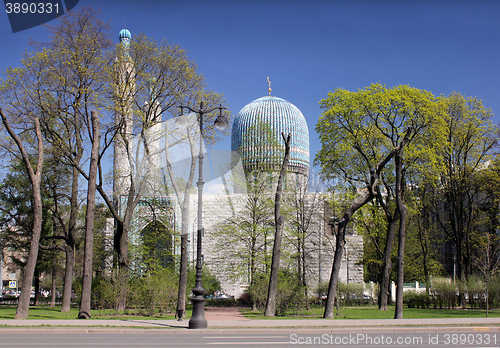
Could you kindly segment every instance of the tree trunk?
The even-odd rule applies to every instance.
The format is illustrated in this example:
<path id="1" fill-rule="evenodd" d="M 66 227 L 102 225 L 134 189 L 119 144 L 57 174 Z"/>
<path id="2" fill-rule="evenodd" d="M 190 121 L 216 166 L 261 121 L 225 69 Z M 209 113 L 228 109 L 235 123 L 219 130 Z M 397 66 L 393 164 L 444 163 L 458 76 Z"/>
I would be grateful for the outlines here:
<path id="1" fill-rule="evenodd" d="M 384 251 L 384 255 L 382 271 L 381 278 L 379 298 L 379 310 L 387 310 L 388 302 L 389 290 L 392 266 L 391 254 L 395 237 L 396 229 L 399 218 L 399 211 L 400 210 L 396 209 L 393 216 L 389 222 L 386 243 Z"/>
<path id="2" fill-rule="evenodd" d="M 176 315 L 178 319 L 182 319 L 185 315 L 186 292 L 187 290 L 187 275 L 188 253 L 187 247 L 188 245 L 188 234 L 186 233 L 181 235 L 181 257 L 179 279 L 179 284 L 177 306 L 177 311 Z M 187 230 L 187 223 L 186 228 Z"/>
<path id="3" fill-rule="evenodd" d="M 189 237 L 188 233 L 189 219 L 189 197 L 186 191 L 181 208 L 182 219 L 181 232 L 181 250 L 179 270 L 179 283 L 177 303 L 176 311 L 176 315 L 178 319 L 182 319 L 185 315 L 186 298 L 187 288 L 188 257 L 189 252 L 188 249 L 188 241 Z M 191 242 L 194 243 L 194 234 Z"/>
<path id="4" fill-rule="evenodd" d="M 55 307 L 56 297 L 56 288 L 57 272 L 56 263 L 57 262 L 53 261 L 52 271 L 51 288 L 51 300 L 50 307 Z"/>
<path id="5" fill-rule="evenodd" d="M 75 246 L 76 224 L 78 212 L 78 187 L 79 173 L 76 167 L 73 165 L 72 174 L 72 188 L 70 202 L 70 219 L 68 225 L 68 231 L 65 240 L 66 246 L 64 247 L 66 259 L 65 266 L 65 271 L 63 295 L 61 312 L 66 312 L 70 311 L 73 278 L 74 274 L 75 250 Z M 82 156 L 78 154 L 76 161 L 80 162 L 78 158 Z"/>
<path id="6" fill-rule="evenodd" d="M 33 304 L 34 306 L 38 306 L 39 305 L 40 291 L 40 272 L 38 268 L 35 268 L 34 281 L 34 291 L 35 291 Z"/>
<path id="7" fill-rule="evenodd" d="M 42 203 L 40 191 L 40 183 L 41 177 L 39 176 L 34 179 L 32 184 L 34 195 L 34 221 L 29 254 L 28 256 L 28 260 L 24 268 L 23 275 L 23 284 L 22 282 L 21 292 L 15 316 L 15 319 L 26 319 L 28 315 L 30 300 L 32 282 L 38 254 L 42 222 Z"/>
<path id="8" fill-rule="evenodd" d="M 20 137 L 14 132 L 1 108 L 0 113 L 2 121 L 8 132 L 15 142 L 22 155 L 23 159 L 30 181 L 32 187 L 33 203 L 33 225 L 29 253 L 27 262 L 24 268 L 23 277 L 23 282 L 16 312 L 15 319 L 26 319 L 28 316 L 32 283 L 38 255 L 40 235 L 41 235 L 43 211 L 42 210 L 41 187 L 41 180 L 43 161 L 43 143 L 39 119 L 34 116 L 33 120 L 37 141 L 38 153 L 37 158 L 36 171 L 33 170 L 28 153 L 27 153 Z"/>
<path id="9" fill-rule="evenodd" d="M 345 242 L 345 234 L 348 221 L 350 216 L 346 213 L 338 226 L 336 237 L 336 242 L 335 253 L 332 268 L 329 284 L 328 293 L 325 306 L 324 318 L 334 319 L 334 303 L 337 296 L 338 275 L 340 270 Z"/>
<path id="10" fill-rule="evenodd" d="M 275 237 L 273 249 L 270 278 L 268 288 L 268 295 L 265 313 L 265 317 L 274 317 L 276 312 L 276 296 L 279 273 L 280 257 L 284 220 L 280 210 L 283 187 L 283 183 L 286 173 L 289 161 L 290 153 L 291 134 L 288 134 L 286 140 L 283 132 L 282 134 L 283 139 L 285 142 L 285 154 L 278 182 L 275 200 Z"/>
<path id="11" fill-rule="evenodd" d="M 69 238 L 66 238 L 67 244 L 64 249 L 65 249 L 66 260 L 65 265 L 65 273 L 63 294 L 61 312 L 66 312 L 70 311 L 71 298 L 73 277 L 74 261 L 74 240 L 71 242 Z"/>
<path id="12" fill-rule="evenodd" d="M 264 315 L 267 317 L 274 317 L 276 313 L 276 299 L 278 279 L 279 273 L 280 255 L 282 240 L 282 234 L 284 219 L 282 216 L 279 216 L 276 225 L 276 230 L 272 257 L 270 278 L 268 288 L 268 294 L 266 306 Z"/>
<path id="13" fill-rule="evenodd" d="M 397 279 L 396 298 L 395 319 L 403 319 L 403 304 L 404 282 L 404 263 L 405 235 L 407 210 L 404 203 L 402 188 L 402 157 L 403 149 L 401 149 L 395 157 L 396 175 L 396 196 L 397 208 L 400 213 L 399 235 L 398 252 L 398 264 Z"/>
<path id="14" fill-rule="evenodd" d="M 79 313 L 78 316 L 79 319 L 87 319 L 91 317 L 90 311 L 91 309 L 92 275 L 93 248 L 94 230 L 95 202 L 98 166 L 97 165 L 99 153 L 100 139 L 100 128 L 96 113 L 93 111 L 91 112 L 92 130 L 93 136 L 92 143 L 91 158 L 89 171 L 89 175 L 87 196 L 86 219 L 85 241 L 84 252 L 83 282 L 82 287 L 82 293 Z"/>

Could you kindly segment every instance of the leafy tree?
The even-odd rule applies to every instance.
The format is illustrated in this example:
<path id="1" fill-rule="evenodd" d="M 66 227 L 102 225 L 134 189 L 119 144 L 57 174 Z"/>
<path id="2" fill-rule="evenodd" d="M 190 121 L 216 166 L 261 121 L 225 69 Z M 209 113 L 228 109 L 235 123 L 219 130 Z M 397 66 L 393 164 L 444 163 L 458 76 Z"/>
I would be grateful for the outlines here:
<path id="1" fill-rule="evenodd" d="M 69 311 L 74 270 L 76 229 L 79 204 L 79 175 L 83 174 L 86 178 L 87 172 L 82 168 L 84 158 L 87 154 L 86 147 L 92 138 L 91 111 L 102 107 L 101 97 L 104 83 L 103 73 L 107 62 L 103 52 L 112 44 L 109 38 L 109 25 L 97 20 L 97 12 L 85 6 L 79 11 L 72 11 L 66 16 L 61 17 L 57 26 L 48 28 L 52 35 L 49 43 L 35 43 L 35 50 L 25 55 L 22 65 L 35 64 L 46 74 L 35 76 L 38 85 L 33 90 L 31 102 L 41 110 L 42 129 L 46 140 L 61 159 L 71 166 L 71 191 L 69 201 L 70 209 L 68 221 L 58 217 L 59 226 L 62 230 L 61 236 L 65 243 L 66 263 L 62 311 Z M 16 69 L 7 72 L 11 76 L 16 76 Z"/>
<path id="2" fill-rule="evenodd" d="M 436 161 L 432 156 L 433 146 L 427 147 L 421 145 L 423 139 L 433 133 L 434 125 L 439 124 L 434 98 L 430 93 L 405 86 L 400 86 L 390 89 L 377 83 L 355 93 L 338 89 L 321 102 L 324 111 L 316 128 L 320 135 L 323 145 L 315 160 L 322 166 L 323 175 L 329 178 L 336 178 L 338 183 L 360 189 L 364 185 L 364 190 L 345 212 L 337 225 L 337 241 L 329 293 L 325 310 L 325 317 L 333 317 L 333 304 L 345 240 L 345 227 L 354 213 L 360 208 L 377 196 L 379 190 L 380 178 L 385 166 L 394 158 L 395 180 L 392 184 L 399 213 L 399 238 L 398 267 L 398 289 L 402 289 L 405 222 L 405 208 L 403 196 L 405 168 L 410 164 L 415 165 L 429 160 L 431 165 Z M 397 319 L 403 315 L 399 306 L 396 315 Z M 402 303 L 402 297 L 400 293 L 397 301 Z M 402 156 L 405 149 L 409 155 Z"/>
<path id="3" fill-rule="evenodd" d="M 472 273 L 472 243 L 471 238 L 476 217 L 475 210 L 482 191 L 476 185 L 478 174 L 491 159 L 492 151 L 496 145 L 498 128 L 491 123 L 492 111 L 485 108 L 482 102 L 476 98 L 471 97 L 467 98 L 457 93 L 442 98 L 446 113 L 446 125 L 443 132 L 446 138 L 446 143 L 439 151 L 443 166 L 440 172 L 429 185 L 429 209 L 448 238 L 452 240 L 452 245 L 456 250 L 458 277 L 465 279 Z"/>
<path id="4" fill-rule="evenodd" d="M 410 216 L 408 226 L 410 232 L 409 249 L 406 253 L 405 260 L 405 268 L 407 264 L 410 266 L 405 269 L 405 274 L 409 274 L 405 281 L 424 281 L 429 284 L 432 276 L 443 276 L 444 270 L 440 261 L 440 250 L 439 246 L 444 244 L 443 234 L 439 232 L 439 227 L 428 208 L 429 200 L 429 191 L 427 187 L 429 183 L 420 184 L 412 181 L 410 177 L 408 181 L 408 186 L 415 188 L 407 192 L 409 202 L 409 214 Z M 428 296 L 430 287 L 426 287 Z"/>
<path id="5" fill-rule="evenodd" d="M 30 187 L 27 175 L 23 173 L 24 165 L 15 159 L 11 166 L 11 170 L 4 179 L 0 187 L 0 206 L 1 216 L 0 223 L 3 229 L 2 239 L 5 245 L 18 252 L 10 257 L 15 258 L 15 263 L 24 267 L 25 263 L 23 260 L 28 252 L 33 222 L 33 210 Z M 42 172 L 42 226 L 40 240 L 40 245 L 34 276 L 35 295 L 34 304 L 39 303 L 40 277 L 56 266 L 59 261 L 57 253 L 63 249 L 60 242 L 57 214 L 61 214 L 57 208 L 57 203 L 60 198 L 67 193 L 68 187 L 67 183 L 68 173 L 57 158 L 53 157 L 48 150 Z"/>

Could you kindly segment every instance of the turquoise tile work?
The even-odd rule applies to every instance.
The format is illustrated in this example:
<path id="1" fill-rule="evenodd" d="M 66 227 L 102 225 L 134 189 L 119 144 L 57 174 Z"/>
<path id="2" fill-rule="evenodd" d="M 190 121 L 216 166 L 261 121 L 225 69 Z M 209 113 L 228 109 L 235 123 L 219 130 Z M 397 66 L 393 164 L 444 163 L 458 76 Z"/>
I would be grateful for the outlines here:
<path id="1" fill-rule="evenodd" d="M 234 120 L 232 131 L 232 150 L 238 153 L 246 173 L 255 170 L 279 170 L 283 161 L 284 151 L 284 142 L 281 135 L 282 131 L 286 136 L 291 132 L 291 153 L 289 167 L 291 171 L 300 174 L 309 175 L 309 133 L 306 121 L 300 110 L 293 104 L 283 99 L 273 96 L 266 96 L 253 101 L 242 108 Z"/>

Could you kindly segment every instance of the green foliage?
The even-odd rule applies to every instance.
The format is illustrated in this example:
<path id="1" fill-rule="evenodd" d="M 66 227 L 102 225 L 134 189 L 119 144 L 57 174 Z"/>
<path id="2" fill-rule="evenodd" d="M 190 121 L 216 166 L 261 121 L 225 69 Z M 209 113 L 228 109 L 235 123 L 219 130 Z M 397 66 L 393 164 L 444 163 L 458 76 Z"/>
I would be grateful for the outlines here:
<path id="1" fill-rule="evenodd" d="M 452 283 L 451 279 L 446 278 L 432 277 L 430 281 L 430 293 L 432 297 L 434 308 L 443 308 L 443 306 L 450 308 L 455 308 L 457 303 L 459 290 L 456 284 Z"/>
<path id="2" fill-rule="evenodd" d="M 359 186 L 368 181 L 371 169 L 394 148 L 400 143 L 408 129 L 412 129 L 410 142 L 405 149 L 405 165 L 426 171 L 440 164 L 434 153 L 444 140 L 442 134 L 438 130 L 443 124 L 438 105 L 430 92 L 406 86 L 390 88 L 380 84 L 373 84 L 367 88 L 353 92 L 339 88 L 329 93 L 327 98 L 320 102 L 323 112 L 316 127 L 322 143 L 322 148 L 315 158 L 315 163 L 321 165 L 323 176 L 353 185 Z"/>
<path id="3" fill-rule="evenodd" d="M 322 282 L 317 286 L 316 293 L 319 298 L 320 299 L 321 299 L 326 296 L 327 296 L 329 287 L 329 282 L 323 281 L 325 282 Z"/>
<path id="4" fill-rule="evenodd" d="M 457 277 L 467 279 L 473 272 L 473 252 L 477 243 L 475 239 L 476 231 L 482 229 L 478 223 L 482 219 L 476 208 L 482 205 L 483 190 L 487 192 L 486 188 L 478 188 L 477 184 L 481 173 L 489 162 L 497 142 L 498 127 L 491 122 L 492 112 L 484 106 L 479 99 L 472 97 L 468 98 L 457 93 L 453 93 L 449 96 L 439 99 L 445 111 L 445 126 L 442 131 L 446 139 L 446 143 L 439 149 L 438 154 L 443 164 L 440 171 L 435 173 L 428 181 L 429 185 L 424 188 L 428 191 L 427 207 L 432 213 L 455 249 L 456 253 Z"/>
<path id="5" fill-rule="evenodd" d="M 91 305 L 91 309 L 97 309 L 99 310 L 116 308 L 116 301 L 118 297 L 119 289 L 118 283 L 111 277 L 96 276 L 92 280 Z M 79 294 L 81 293 L 81 289 L 79 289 Z M 81 281 L 80 283 L 79 283 L 81 288 Z"/>
<path id="6" fill-rule="evenodd" d="M 430 302 L 430 298 L 425 291 L 407 290 L 409 291 L 404 291 L 403 300 L 404 305 L 405 305 L 409 308 L 420 308 L 422 309 L 427 308 Z"/>
<path id="7" fill-rule="evenodd" d="M 278 281 L 278 285 L 276 299 L 276 316 L 282 316 L 306 308 L 308 305 L 308 300 L 305 294 L 303 285 L 299 284 L 298 278 L 297 274 L 291 272 L 286 270 L 280 270 Z M 259 273 L 256 277 L 253 284 L 248 288 L 247 292 L 250 296 L 251 300 L 257 309 L 264 309 L 267 302 L 269 276 L 261 273 Z"/>
<path id="8" fill-rule="evenodd" d="M 246 305 L 239 300 L 240 299 L 230 298 L 221 300 L 217 300 L 213 298 L 207 298 L 205 304 L 205 306 L 224 307 L 230 307 L 244 305 Z"/>
<path id="9" fill-rule="evenodd" d="M 471 308 L 486 308 L 485 299 L 486 301 L 486 284 L 485 279 L 475 274 L 470 276 L 467 280 L 467 292 Z"/>
<path id="10" fill-rule="evenodd" d="M 173 271 L 169 269 L 163 269 L 153 274 L 143 277 L 134 278 L 129 281 L 128 307 L 138 309 L 141 313 L 150 315 L 170 313 L 174 312 L 177 301 L 178 275 Z"/>
<path id="11" fill-rule="evenodd" d="M 24 266 L 24 258 L 29 247 L 34 220 L 32 192 L 30 183 L 23 163 L 16 159 L 11 162 L 11 169 L 0 185 L 0 224 L 2 231 L 0 235 L 0 245 L 18 251 L 9 255 L 11 259 L 15 264 Z M 42 177 L 42 219 L 41 244 L 54 246 L 58 242 L 51 239 L 57 233 L 57 226 L 54 222 L 53 209 L 56 200 L 64 201 L 63 193 L 66 188 L 67 173 L 66 169 L 58 159 L 51 156 L 44 161 L 44 171 Z M 55 257 L 55 250 L 39 250 L 36 269 L 41 273 L 50 270 Z"/>
<path id="12" fill-rule="evenodd" d="M 159 221 L 153 221 L 145 227 L 140 233 L 141 237 L 141 241 L 140 245 L 141 249 L 141 264 L 144 265 L 146 273 L 153 272 L 157 269 L 162 268 L 173 267 L 173 244 L 172 242 L 174 237 L 172 231 Z"/>
<path id="13" fill-rule="evenodd" d="M 217 291 L 221 290 L 221 286 L 219 281 L 214 273 L 207 267 L 202 267 L 202 284 L 205 291 L 205 296 L 210 296 L 208 295 L 213 294 Z M 196 274 L 196 270 L 193 266 L 188 268 L 187 285 L 187 293 L 186 295 L 187 299 L 191 298 L 192 294 L 190 290 L 195 287 Z"/>
<path id="14" fill-rule="evenodd" d="M 496 275 L 498 276 L 496 276 L 489 280 L 488 285 L 489 295 L 488 293 L 489 304 L 490 308 L 500 308 L 500 276 Z"/>
<path id="15" fill-rule="evenodd" d="M 357 232 L 364 237 L 363 246 L 363 259 L 364 281 L 377 283 L 380 281 L 383 264 L 383 250 L 387 234 L 387 222 L 385 214 L 383 214 L 381 205 L 374 199 L 359 210 L 356 219 Z M 393 259 L 397 255 L 393 251 Z"/>
<path id="16" fill-rule="evenodd" d="M 165 314 L 169 314 L 174 312 L 177 299 L 178 279 L 178 275 L 170 268 L 159 270 L 146 276 L 138 277 L 132 277 L 128 283 L 128 288 L 127 311 L 131 311 L 137 314 L 152 316 Z M 121 285 L 118 278 L 113 274 L 106 276 L 98 276 L 93 278 L 92 285 L 91 308 L 94 310 L 99 310 L 116 309 L 117 303 L 119 296 Z M 78 301 L 81 295 L 82 287 L 82 278 L 76 278 L 73 285 Z"/>
<path id="17" fill-rule="evenodd" d="M 338 281 L 338 290 L 337 295 L 340 300 L 339 305 L 345 306 L 365 304 L 363 293 L 364 291 L 364 283 L 345 283 Z"/>

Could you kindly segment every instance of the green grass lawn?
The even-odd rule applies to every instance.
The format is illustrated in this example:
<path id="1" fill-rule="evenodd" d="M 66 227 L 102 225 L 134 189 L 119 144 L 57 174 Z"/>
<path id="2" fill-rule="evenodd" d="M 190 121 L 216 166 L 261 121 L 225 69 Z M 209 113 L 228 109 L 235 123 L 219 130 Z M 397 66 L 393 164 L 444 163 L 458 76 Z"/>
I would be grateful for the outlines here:
<path id="1" fill-rule="evenodd" d="M 482 318 L 486 316 L 486 310 L 469 309 L 465 310 L 459 309 L 426 309 L 404 308 L 403 314 L 404 318 L 411 319 L 440 318 L 473 318 L 480 317 Z M 376 306 L 364 306 L 362 307 L 344 307 L 340 308 L 340 313 L 334 318 L 339 319 L 393 319 L 395 310 L 394 306 L 389 306 L 388 311 L 379 311 Z M 283 319 L 317 319 L 323 317 L 324 307 L 314 307 L 309 311 L 305 311 L 296 315 L 292 315 L 283 317 L 276 317 Z M 253 312 L 250 309 L 243 309 L 242 312 L 247 318 L 254 319 L 270 319 L 263 316 L 263 311 Z M 488 314 L 491 317 L 500 317 L 500 310 L 490 310 Z"/>
<path id="2" fill-rule="evenodd" d="M 68 312 L 61 313 L 61 306 L 52 307 L 46 306 L 30 306 L 28 314 L 28 319 L 76 319 L 78 315 L 79 309 L 77 308 L 73 308 Z M 91 310 L 92 319 L 119 319 L 150 320 L 159 319 L 166 320 L 175 319 L 174 315 L 156 315 L 152 316 L 136 315 L 131 311 L 127 311 L 126 313 L 117 313 L 113 310 Z M 14 319 L 16 311 L 16 306 L 10 306 L 2 305 L 0 308 L 0 319 Z M 187 308 L 186 311 L 186 316 L 187 318 L 191 317 L 191 309 Z"/>
<path id="3" fill-rule="evenodd" d="M 404 308 L 404 318 L 410 319 L 431 318 L 473 318 L 486 316 L 485 310 L 469 309 L 465 310 L 459 309 L 424 309 Z M 339 319 L 392 319 L 394 316 L 394 306 L 389 306 L 389 310 L 385 311 L 379 311 L 376 306 L 366 306 L 362 307 L 346 307 L 340 308 L 340 313 L 334 318 Z M 38 306 L 34 307 L 30 307 L 28 319 L 76 319 L 78 314 L 78 308 L 71 308 L 70 312 L 60 313 L 60 307 Z M 114 310 L 91 310 L 92 319 L 123 319 L 146 320 L 170 320 L 175 319 L 173 315 L 156 315 L 152 316 L 136 315 L 131 311 L 117 314 Z M 314 307 L 310 309 L 312 310 L 283 317 L 276 317 L 276 319 L 315 319 L 322 318 L 325 307 Z M 16 306 L 10 306 L 4 305 L 0 307 L 0 319 L 14 319 L 16 310 Z M 263 316 L 263 311 L 256 312 L 252 312 L 250 308 L 245 308 L 241 311 L 248 319 L 271 319 Z M 491 310 L 488 317 L 500 317 L 500 310 Z M 192 313 L 190 307 L 186 311 L 186 318 L 190 318 Z"/>

